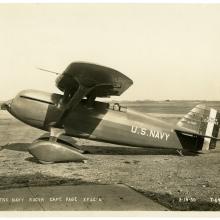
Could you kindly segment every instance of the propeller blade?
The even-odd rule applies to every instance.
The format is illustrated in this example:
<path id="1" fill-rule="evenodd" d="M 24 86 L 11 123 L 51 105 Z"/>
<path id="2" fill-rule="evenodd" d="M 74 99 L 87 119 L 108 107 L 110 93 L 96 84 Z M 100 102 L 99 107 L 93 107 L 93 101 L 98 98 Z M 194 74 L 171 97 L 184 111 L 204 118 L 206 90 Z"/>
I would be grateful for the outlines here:
<path id="1" fill-rule="evenodd" d="M 39 70 L 52 73 L 56 75 L 57 75 L 61 74 L 59 73 L 45 69 L 37 67 L 38 70 L 39 68 Z"/>

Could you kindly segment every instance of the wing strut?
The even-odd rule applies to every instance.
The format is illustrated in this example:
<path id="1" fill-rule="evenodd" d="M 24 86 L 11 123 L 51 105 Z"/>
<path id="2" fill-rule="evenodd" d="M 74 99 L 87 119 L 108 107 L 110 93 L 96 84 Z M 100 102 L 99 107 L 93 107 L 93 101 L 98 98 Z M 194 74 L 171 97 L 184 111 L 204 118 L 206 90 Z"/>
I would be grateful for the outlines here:
<path id="1" fill-rule="evenodd" d="M 71 111 L 75 108 L 76 108 L 79 103 L 83 97 L 84 97 L 94 88 L 92 87 L 89 88 L 84 86 L 80 84 L 77 90 L 69 101 L 70 102 L 60 104 L 60 108 L 62 109 L 62 112 L 55 125 L 55 127 L 59 126 L 63 120 L 66 116 L 67 114 L 68 116 L 69 111 Z"/>

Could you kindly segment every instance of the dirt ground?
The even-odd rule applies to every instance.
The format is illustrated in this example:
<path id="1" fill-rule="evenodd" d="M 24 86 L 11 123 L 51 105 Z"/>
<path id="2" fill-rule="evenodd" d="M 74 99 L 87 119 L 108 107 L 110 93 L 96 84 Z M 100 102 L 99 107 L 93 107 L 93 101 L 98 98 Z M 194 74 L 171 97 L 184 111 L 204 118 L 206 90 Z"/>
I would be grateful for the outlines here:
<path id="1" fill-rule="evenodd" d="M 172 150 L 159 150 L 131 148 L 85 140 L 81 139 L 77 139 L 77 143 L 84 150 L 91 151 L 86 155 L 88 159 L 86 163 L 62 163 L 43 165 L 38 163 L 27 151 L 28 147 L 32 141 L 40 136 L 44 132 L 26 125 L 15 119 L 6 112 L 0 110 L 0 145 L 2 148 L 0 155 L 1 166 L 0 167 L 0 189 L 4 189 L 27 186 L 71 185 L 84 184 L 124 184 L 165 206 L 173 210 L 220 210 L 220 145 L 214 150 L 209 153 L 196 155 L 190 155 L 182 157 Z M 170 115 L 156 113 L 156 116 L 175 123 L 181 116 L 176 114 Z M 184 112 L 177 112 L 182 114 Z"/>

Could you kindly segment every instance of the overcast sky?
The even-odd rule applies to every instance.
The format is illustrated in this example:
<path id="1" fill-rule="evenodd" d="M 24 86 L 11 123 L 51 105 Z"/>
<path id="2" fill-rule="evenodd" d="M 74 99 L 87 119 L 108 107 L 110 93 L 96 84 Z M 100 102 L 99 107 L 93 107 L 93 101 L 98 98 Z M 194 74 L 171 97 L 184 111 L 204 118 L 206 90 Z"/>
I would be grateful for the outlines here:
<path id="1" fill-rule="evenodd" d="M 1 69 L 0 100 L 12 98 L 20 90 L 32 88 L 52 92 L 58 92 L 54 84 L 55 75 L 37 70 L 36 66 L 59 72 L 63 71 L 71 61 L 86 61 L 108 66 L 116 69 L 133 79 L 134 83 L 118 100 L 153 99 L 157 100 L 170 99 L 197 99 L 220 100 L 220 5 L 161 5 L 139 4 L 116 4 L 112 5 L 104 4 L 34 4 L 20 5 L 12 4 L 8 5 L 0 5 L 0 65 Z"/>

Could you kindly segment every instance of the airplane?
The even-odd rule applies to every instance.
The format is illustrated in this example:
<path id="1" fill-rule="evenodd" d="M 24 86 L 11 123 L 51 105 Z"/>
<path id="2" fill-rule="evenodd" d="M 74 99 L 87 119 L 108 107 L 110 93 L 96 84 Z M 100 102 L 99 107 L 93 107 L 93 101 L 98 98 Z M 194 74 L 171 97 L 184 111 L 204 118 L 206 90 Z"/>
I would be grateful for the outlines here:
<path id="1" fill-rule="evenodd" d="M 50 132 L 48 137 L 43 136 L 32 143 L 28 150 L 39 162 L 44 164 L 57 162 L 82 161 L 87 159 L 81 150 L 75 145 L 61 138 L 67 136 L 86 139 L 122 145 L 146 148 L 175 149 L 182 155 L 182 150 L 198 152 L 214 149 L 218 140 L 220 113 L 216 110 L 200 104 L 195 107 L 176 124 L 171 124 L 149 115 L 138 112 L 116 103 L 109 103 L 97 101 L 96 98 L 103 98 L 114 96 L 119 96 L 129 88 L 133 84 L 132 80 L 120 72 L 111 68 L 91 63 L 83 62 L 72 62 L 56 79 L 56 86 L 63 94 L 50 93 L 36 90 L 25 90 L 18 93 L 16 97 L 2 104 L 1 109 L 6 110 L 17 119 L 29 125 Z"/>

